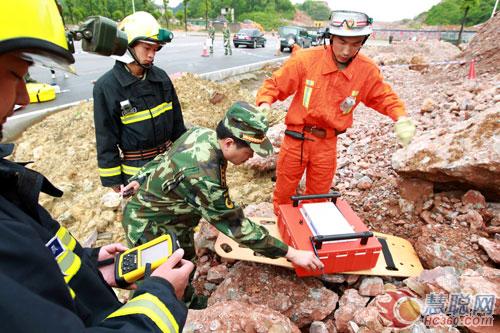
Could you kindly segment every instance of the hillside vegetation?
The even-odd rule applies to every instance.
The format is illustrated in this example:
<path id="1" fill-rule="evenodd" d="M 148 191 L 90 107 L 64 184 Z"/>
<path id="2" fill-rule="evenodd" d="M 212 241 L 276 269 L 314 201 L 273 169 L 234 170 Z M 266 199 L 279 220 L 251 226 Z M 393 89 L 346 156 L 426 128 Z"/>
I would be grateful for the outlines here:
<path id="1" fill-rule="evenodd" d="M 430 25 L 461 25 L 464 14 L 464 10 L 462 7 L 466 1 L 462 0 L 442 0 L 440 3 L 432 7 L 427 13 L 424 23 Z M 496 0 L 477 0 L 476 2 L 472 1 L 473 4 L 468 12 L 465 22 L 465 26 L 471 26 L 485 22 L 490 18 Z"/>

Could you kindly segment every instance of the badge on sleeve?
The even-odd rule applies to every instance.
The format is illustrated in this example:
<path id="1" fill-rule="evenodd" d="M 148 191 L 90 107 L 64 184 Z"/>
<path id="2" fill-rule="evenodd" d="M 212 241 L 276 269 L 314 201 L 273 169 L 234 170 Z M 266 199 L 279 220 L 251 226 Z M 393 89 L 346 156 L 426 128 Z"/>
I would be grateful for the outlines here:
<path id="1" fill-rule="evenodd" d="M 344 99 L 340 105 L 340 109 L 341 109 L 343 115 L 345 115 L 351 112 L 353 108 L 356 103 L 356 97 L 358 96 L 359 92 L 360 91 L 356 91 L 354 89 L 351 94 L 351 95 Z"/>
<path id="2" fill-rule="evenodd" d="M 57 234 L 44 245 L 50 250 L 54 257 L 55 258 L 56 258 L 64 252 L 65 250 L 64 246 L 57 236 Z"/>

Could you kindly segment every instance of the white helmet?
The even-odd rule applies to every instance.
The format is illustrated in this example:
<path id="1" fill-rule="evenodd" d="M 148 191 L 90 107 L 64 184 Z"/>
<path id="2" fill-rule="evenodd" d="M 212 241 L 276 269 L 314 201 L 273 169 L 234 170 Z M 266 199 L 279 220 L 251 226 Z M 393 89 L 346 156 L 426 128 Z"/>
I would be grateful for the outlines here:
<path id="1" fill-rule="evenodd" d="M 127 64 L 135 61 L 131 49 L 137 42 L 142 42 L 152 44 L 156 44 L 160 46 L 159 51 L 162 46 L 169 42 L 173 39 L 173 33 L 170 31 L 162 28 L 155 18 L 149 13 L 142 11 L 138 11 L 124 18 L 118 25 L 118 29 L 125 32 L 127 36 L 129 48 L 123 56 L 112 56 L 117 60 Z"/>
<path id="2" fill-rule="evenodd" d="M 356 36 L 366 36 L 370 35 L 373 31 L 372 26 L 373 19 L 366 14 L 361 12 L 351 11 L 338 10 L 336 11 L 332 11 L 330 17 L 328 25 L 325 34 L 328 36 L 333 35 L 349 37 Z"/>

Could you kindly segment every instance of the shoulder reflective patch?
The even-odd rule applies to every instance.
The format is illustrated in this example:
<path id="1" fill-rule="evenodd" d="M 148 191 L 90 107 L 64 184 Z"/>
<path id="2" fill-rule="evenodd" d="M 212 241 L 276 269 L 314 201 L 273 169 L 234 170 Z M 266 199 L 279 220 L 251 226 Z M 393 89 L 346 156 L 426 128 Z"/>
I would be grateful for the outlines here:
<path id="1" fill-rule="evenodd" d="M 67 229 L 61 226 L 57 232 L 56 235 L 61 241 L 63 245 L 73 251 L 76 245 L 76 240 Z"/>
<path id="2" fill-rule="evenodd" d="M 106 319 L 129 315 L 137 315 L 141 314 L 146 316 L 152 320 L 162 332 L 179 332 L 179 326 L 169 309 L 155 296 L 146 292 L 145 294 L 135 297 L 119 309 L 108 316 Z"/>

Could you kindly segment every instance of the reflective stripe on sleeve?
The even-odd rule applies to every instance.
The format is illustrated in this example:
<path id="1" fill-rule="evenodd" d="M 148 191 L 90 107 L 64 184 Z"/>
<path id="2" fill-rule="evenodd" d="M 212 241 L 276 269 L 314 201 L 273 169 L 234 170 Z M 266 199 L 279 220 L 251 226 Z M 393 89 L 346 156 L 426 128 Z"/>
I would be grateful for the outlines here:
<path id="1" fill-rule="evenodd" d="M 69 283 L 73 277 L 77 274 L 81 266 L 81 260 L 75 253 L 68 249 L 57 258 L 57 262 L 60 268 L 63 275 L 64 275 L 64 279 L 69 289 L 71 297 L 74 299 L 76 295 L 74 291 L 70 288 Z"/>
<path id="2" fill-rule="evenodd" d="M 157 117 L 169 110 L 172 110 L 172 102 L 168 103 L 164 102 L 151 109 L 139 111 L 134 113 L 130 113 L 124 116 L 120 117 L 122 123 L 126 125 L 126 124 L 130 124 Z"/>
<path id="3" fill-rule="evenodd" d="M 128 175 L 133 176 L 142 168 L 138 167 L 134 167 L 123 164 L 122 163 L 121 169 L 123 173 Z"/>
<path id="4" fill-rule="evenodd" d="M 65 247 L 73 251 L 76 245 L 76 241 L 74 237 L 73 237 L 67 229 L 61 226 L 57 232 L 56 234 L 59 239 L 63 244 Z"/>
<path id="5" fill-rule="evenodd" d="M 121 174 L 121 167 L 119 166 L 111 168 L 99 168 L 99 176 L 102 177 L 110 177 L 117 176 Z"/>
<path id="6" fill-rule="evenodd" d="M 141 314 L 146 316 L 152 320 L 162 332 L 170 332 L 175 333 L 179 332 L 179 326 L 174 317 L 166 306 L 155 296 L 149 293 L 145 293 L 131 300 L 119 309 L 108 316 L 107 319 L 122 316 L 138 314 Z"/>

